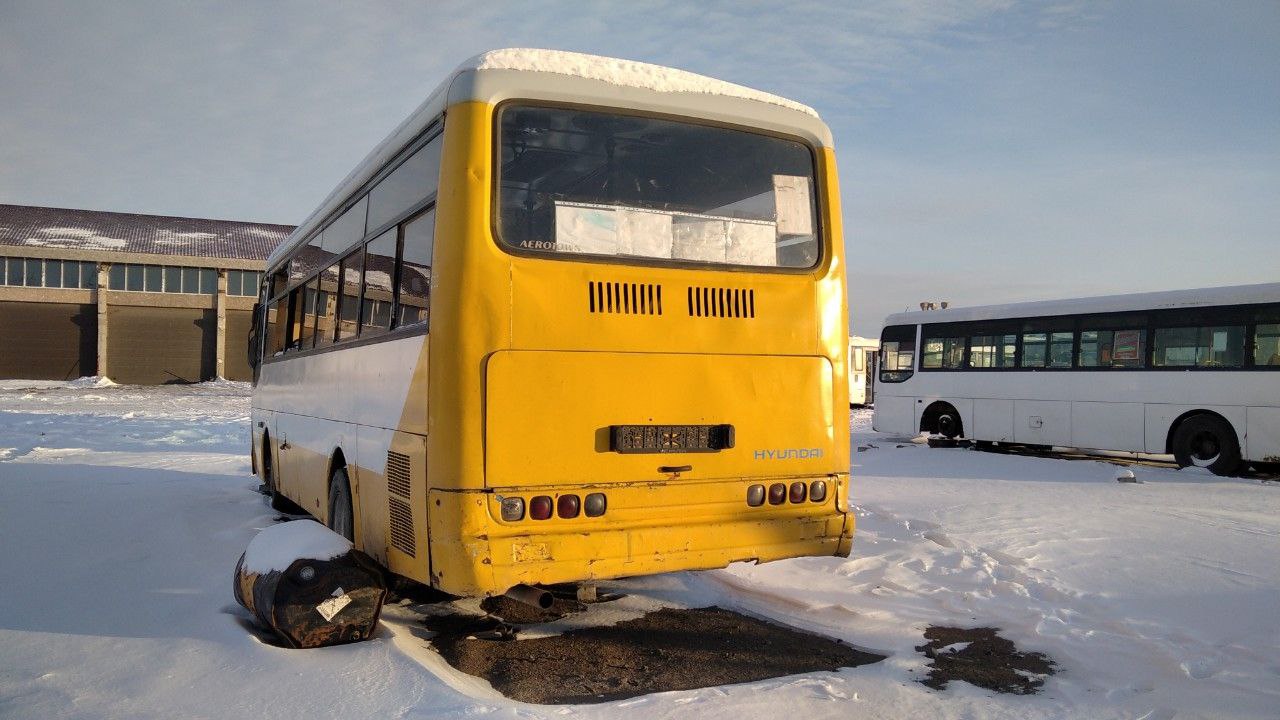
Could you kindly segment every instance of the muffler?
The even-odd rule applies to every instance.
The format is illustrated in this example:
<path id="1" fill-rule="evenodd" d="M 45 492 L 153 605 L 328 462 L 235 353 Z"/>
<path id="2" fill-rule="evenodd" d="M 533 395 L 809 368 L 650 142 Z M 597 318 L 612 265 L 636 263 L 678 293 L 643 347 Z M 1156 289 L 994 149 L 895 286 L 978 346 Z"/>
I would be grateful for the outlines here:
<path id="1" fill-rule="evenodd" d="M 551 593 L 543 589 L 523 584 L 508 589 L 504 595 L 513 600 L 543 610 L 551 609 L 554 599 Z"/>

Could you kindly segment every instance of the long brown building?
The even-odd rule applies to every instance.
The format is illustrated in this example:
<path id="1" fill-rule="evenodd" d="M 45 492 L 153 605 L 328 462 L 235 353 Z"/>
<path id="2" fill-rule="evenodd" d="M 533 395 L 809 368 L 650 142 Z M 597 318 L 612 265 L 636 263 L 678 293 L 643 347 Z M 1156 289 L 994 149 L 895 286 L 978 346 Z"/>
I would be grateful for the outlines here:
<path id="1" fill-rule="evenodd" d="M 149 384 L 197 382 L 221 377 L 234 380 L 250 379 L 246 345 L 252 309 L 267 256 L 294 228 L 283 225 L 0 204 L 0 378 L 63 379 L 99 375 L 120 383 Z"/>

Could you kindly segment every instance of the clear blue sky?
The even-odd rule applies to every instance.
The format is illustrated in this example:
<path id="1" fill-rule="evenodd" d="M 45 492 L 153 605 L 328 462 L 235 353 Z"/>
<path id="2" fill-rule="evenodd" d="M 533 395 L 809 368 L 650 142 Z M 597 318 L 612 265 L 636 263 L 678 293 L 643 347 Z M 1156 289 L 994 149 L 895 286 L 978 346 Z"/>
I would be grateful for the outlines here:
<path id="1" fill-rule="evenodd" d="M 969 304 L 1280 280 L 1280 2 L 1042 2 L 979 1 L 703 3 L 386 2 L 381 3 L 0 2 L 0 202 L 296 223 L 463 58 L 499 46 L 547 47 L 605 54 L 679 67 L 788 96 L 814 106 L 833 128 L 841 167 L 854 331 L 874 335 L 885 315 L 927 298 Z"/>

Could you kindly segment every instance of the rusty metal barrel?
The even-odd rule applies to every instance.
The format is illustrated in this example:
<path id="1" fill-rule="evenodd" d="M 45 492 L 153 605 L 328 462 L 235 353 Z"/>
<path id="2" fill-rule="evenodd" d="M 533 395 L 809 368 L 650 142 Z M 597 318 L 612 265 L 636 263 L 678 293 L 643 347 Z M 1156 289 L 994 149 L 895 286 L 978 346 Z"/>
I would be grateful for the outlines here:
<path id="1" fill-rule="evenodd" d="M 369 638 L 375 630 L 387 590 L 381 571 L 371 558 L 354 548 L 348 540 L 312 520 L 295 520 L 266 528 L 259 532 L 237 563 L 233 589 L 236 600 L 254 615 L 259 622 L 292 648 L 311 648 L 355 642 Z"/>

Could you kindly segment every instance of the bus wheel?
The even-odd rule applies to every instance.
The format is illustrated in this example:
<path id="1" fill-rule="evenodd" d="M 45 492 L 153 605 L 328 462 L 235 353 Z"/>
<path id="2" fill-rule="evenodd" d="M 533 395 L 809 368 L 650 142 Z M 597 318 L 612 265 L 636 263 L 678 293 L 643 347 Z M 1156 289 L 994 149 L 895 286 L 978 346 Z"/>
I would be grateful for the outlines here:
<path id="1" fill-rule="evenodd" d="M 1179 425 L 1172 438 L 1172 450 L 1178 465 L 1182 467 L 1194 466 L 1206 468 L 1216 475 L 1230 475 L 1237 471 L 1241 463 L 1240 449 L 1234 430 L 1225 420 L 1215 416 L 1202 414 L 1189 417 Z"/>
<path id="2" fill-rule="evenodd" d="M 329 508 L 327 525 L 331 530 L 354 542 L 354 531 L 353 512 L 349 482 L 345 468 L 337 468 L 331 478 L 328 498 Z"/>
<path id="3" fill-rule="evenodd" d="M 935 423 L 935 427 L 938 433 L 948 438 L 955 438 L 959 436 L 961 431 L 961 423 L 960 419 L 954 410 L 947 409 L 941 412 L 937 417 Z"/>

